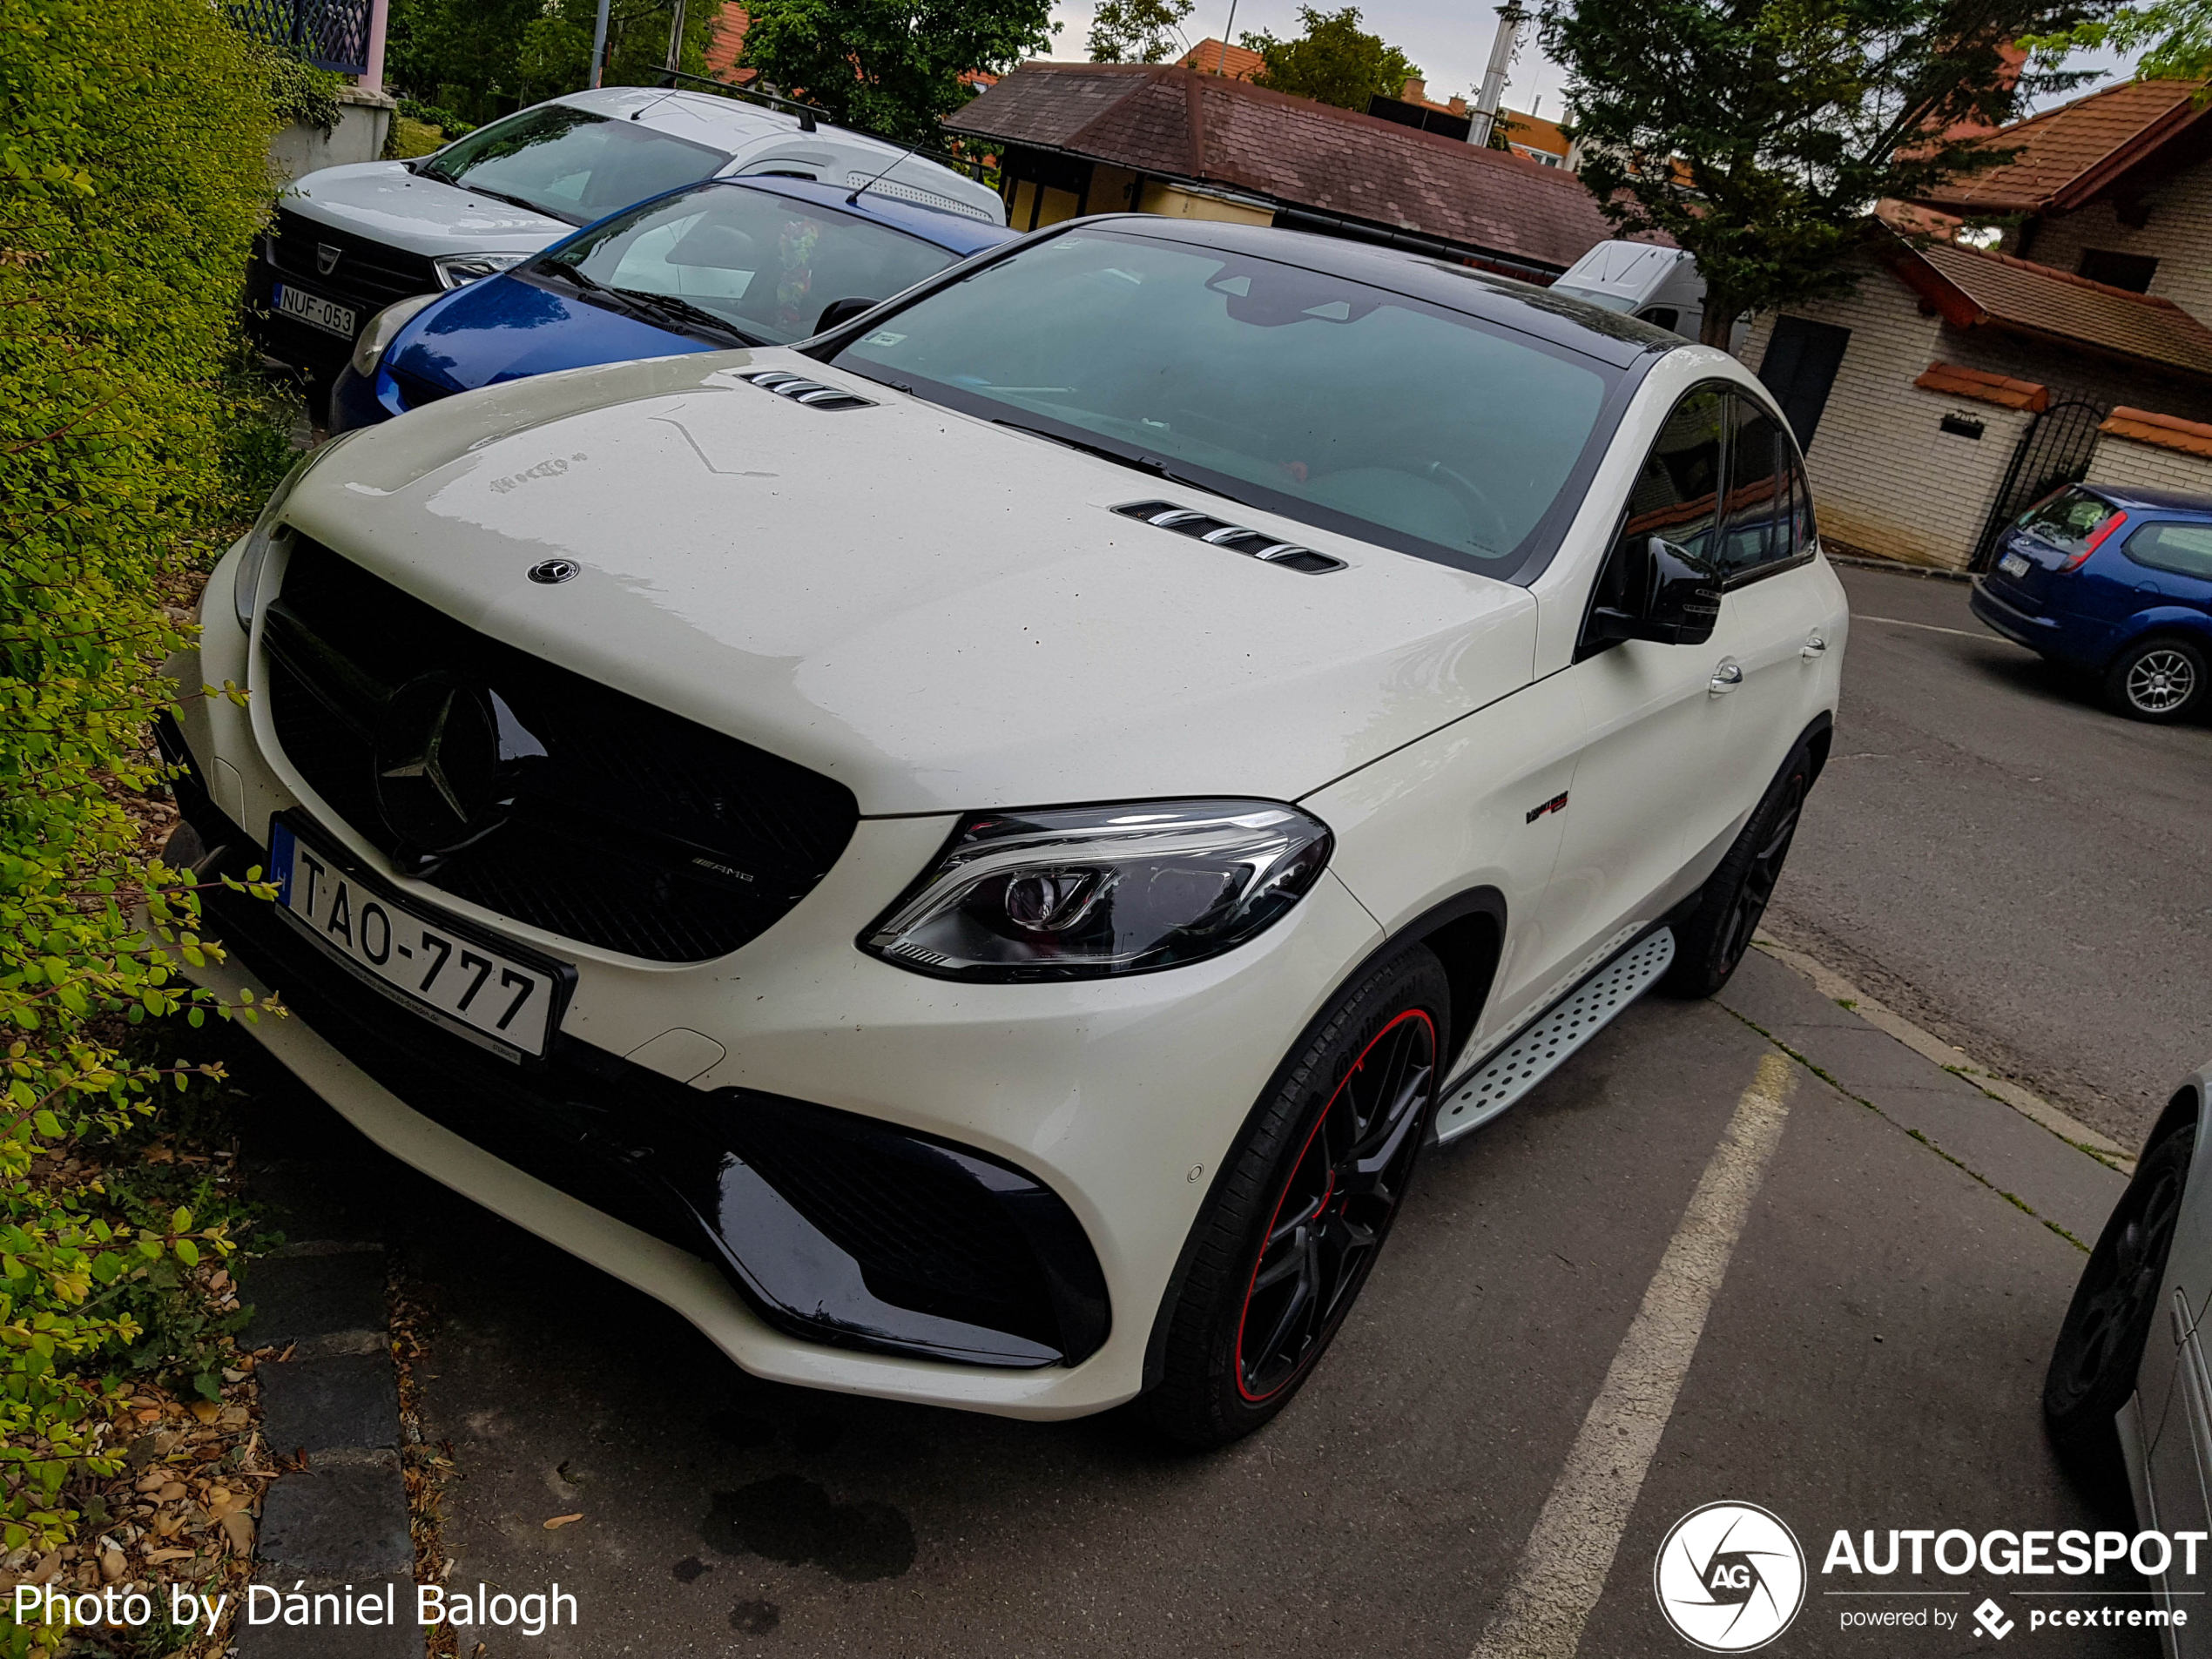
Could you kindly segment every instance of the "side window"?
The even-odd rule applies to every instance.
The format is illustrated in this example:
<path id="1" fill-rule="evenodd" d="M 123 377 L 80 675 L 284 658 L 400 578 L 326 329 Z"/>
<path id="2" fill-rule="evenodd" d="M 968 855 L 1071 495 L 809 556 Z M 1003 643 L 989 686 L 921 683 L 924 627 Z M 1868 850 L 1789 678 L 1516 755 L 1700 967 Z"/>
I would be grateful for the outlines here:
<path id="1" fill-rule="evenodd" d="M 1730 397 L 1733 438 L 1726 505 L 1714 563 L 1723 578 L 1739 576 L 1766 564 L 1785 563 L 1793 558 L 1792 449 L 1777 420 L 1747 399 Z"/>
<path id="2" fill-rule="evenodd" d="M 2212 581 L 2212 524 L 2166 523 L 2148 524 L 2128 539 L 2123 550 L 2129 559 L 2142 565 L 2205 581 Z"/>
<path id="3" fill-rule="evenodd" d="M 1670 542 L 1694 563 L 1707 560 L 1716 529 L 1728 411 L 1727 399 L 1718 389 L 1699 389 L 1687 395 L 1669 416 L 1630 489 L 1627 509 L 1618 537 L 1600 574 L 1593 598 L 1593 607 L 1632 611 L 1640 609 L 1649 571 L 1648 547 L 1653 536 Z M 1602 648 L 1586 640 L 1584 651 Z"/>
<path id="4" fill-rule="evenodd" d="M 1817 533 L 1806 473 L 1802 459 L 1792 454 L 1791 461 L 1792 523 L 1792 557 L 1810 557 L 1817 543 Z"/>

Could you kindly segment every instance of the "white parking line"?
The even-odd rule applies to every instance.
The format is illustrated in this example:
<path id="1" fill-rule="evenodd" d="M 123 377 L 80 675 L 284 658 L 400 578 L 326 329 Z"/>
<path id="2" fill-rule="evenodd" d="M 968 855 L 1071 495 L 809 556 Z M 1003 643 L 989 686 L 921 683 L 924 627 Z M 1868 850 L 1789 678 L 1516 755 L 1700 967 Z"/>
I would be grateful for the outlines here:
<path id="1" fill-rule="evenodd" d="M 1998 636 L 1986 631 L 1966 631 L 1914 621 L 1853 612 L 1853 622 L 1869 622 L 1903 626 L 1957 637 L 1982 640 L 1996 639 Z"/>
<path id="2" fill-rule="evenodd" d="M 1697 1185 L 1532 1531 L 1514 1581 L 1474 1652 L 1474 1659 L 1571 1659 L 1612 1568 L 1617 1548 L 1696 1351 L 1705 1321 L 1786 1120 L 1795 1076 L 1787 1060 L 1772 1053 L 1763 1056 Z"/>

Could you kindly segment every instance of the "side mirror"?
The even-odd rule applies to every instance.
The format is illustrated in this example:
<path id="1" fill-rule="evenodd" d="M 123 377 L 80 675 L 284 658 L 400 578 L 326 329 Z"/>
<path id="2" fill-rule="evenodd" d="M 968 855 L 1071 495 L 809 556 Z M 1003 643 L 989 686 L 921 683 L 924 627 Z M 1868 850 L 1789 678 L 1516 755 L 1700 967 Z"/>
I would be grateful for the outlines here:
<path id="1" fill-rule="evenodd" d="M 815 334 L 823 334 L 873 308 L 880 301 L 867 298 L 846 298 L 833 301 L 826 307 L 818 320 Z"/>
<path id="2" fill-rule="evenodd" d="M 1643 570 L 1629 572 L 1625 591 L 1639 602 L 1635 610 L 1598 606 L 1592 613 L 1589 632 L 1593 641 L 1608 644 L 1628 639 L 1644 639 L 1665 644 L 1703 644 L 1710 638 L 1717 621 L 1721 600 L 1718 578 L 1710 567 L 1686 550 L 1659 536 L 1649 537 L 1638 561 Z"/>

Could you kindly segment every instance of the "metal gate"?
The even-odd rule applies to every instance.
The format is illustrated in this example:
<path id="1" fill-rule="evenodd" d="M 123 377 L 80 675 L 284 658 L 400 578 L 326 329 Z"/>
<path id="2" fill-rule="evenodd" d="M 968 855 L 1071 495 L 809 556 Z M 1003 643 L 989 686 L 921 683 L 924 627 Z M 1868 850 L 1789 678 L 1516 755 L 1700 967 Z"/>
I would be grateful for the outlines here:
<path id="1" fill-rule="evenodd" d="M 251 37 L 294 51 L 317 67 L 355 77 L 366 73 L 371 6 L 370 0 L 233 0 L 226 9 L 234 23 Z"/>
<path id="2" fill-rule="evenodd" d="M 2056 403 L 2040 414 L 2021 435 L 1976 545 L 1970 568 L 1978 571 L 1989 568 L 1999 536 L 2027 506 L 2062 485 L 2084 478 L 2107 411 L 2086 401 Z"/>

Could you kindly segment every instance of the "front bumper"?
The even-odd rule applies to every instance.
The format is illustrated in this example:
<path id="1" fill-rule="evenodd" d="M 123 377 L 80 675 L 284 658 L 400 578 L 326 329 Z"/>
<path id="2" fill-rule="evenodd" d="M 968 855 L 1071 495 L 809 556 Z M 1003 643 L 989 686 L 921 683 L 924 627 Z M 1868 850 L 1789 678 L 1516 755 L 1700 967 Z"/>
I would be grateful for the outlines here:
<path id="1" fill-rule="evenodd" d="M 1028 986 L 967 985 L 923 979 L 865 956 L 852 941 L 941 846 L 949 819 L 867 819 L 822 886 L 759 938 L 720 961 L 680 965 L 644 963 L 540 934 L 397 875 L 290 775 L 258 698 L 245 710 L 214 699 L 189 702 L 180 722 L 185 745 L 208 780 L 202 837 L 244 843 L 239 858 L 258 860 L 272 812 L 305 812 L 374 880 L 409 899 L 576 964 L 554 1067 L 533 1074 L 456 1043 L 448 1054 L 432 1028 L 354 983 L 260 901 L 218 901 L 219 929 L 233 956 L 208 982 L 273 987 L 296 1011 L 252 1033 L 379 1145 L 678 1309 L 752 1372 L 792 1382 L 1029 1417 L 1069 1416 L 1115 1406 L 1142 1390 L 1151 1330 L 1196 1217 L 1249 1111 L 1296 1036 L 1380 935 L 1373 921 L 1332 877 L 1259 941 L 1213 962 L 1121 981 Z M 849 1171 L 855 1194 L 900 1157 L 964 1159 L 970 1177 L 997 1186 L 998 1222 L 1025 1228 L 1055 1323 L 1025 1332 L 1032 1347 L 944 1359 L 958 1344 L 898 1345 L 914 1325 L 794 1305 L 767 1259 L 790 1242 L 745 1231 L 777 1196 L 731 1189 L 728 1160 L 786 1178 L 747 1137 L 790 1121 L 850 1134 L 871 1169 Z M 228 563 L 210 586 L 201 661 L 176 665 L 185 683 L 261 683 L 229 617 Z M 985 1262 L 1009 1253 L 988 1211 L 946 1211 L 944 1249 Z M 684 1082 L 649 1069 L 676 1035 L 679 1049 L 723 1055 Z M 956 1295 L 924 1312 L 974 1325 Z M 819 1160 L 808 1203 L 824 1203 Z"/>

